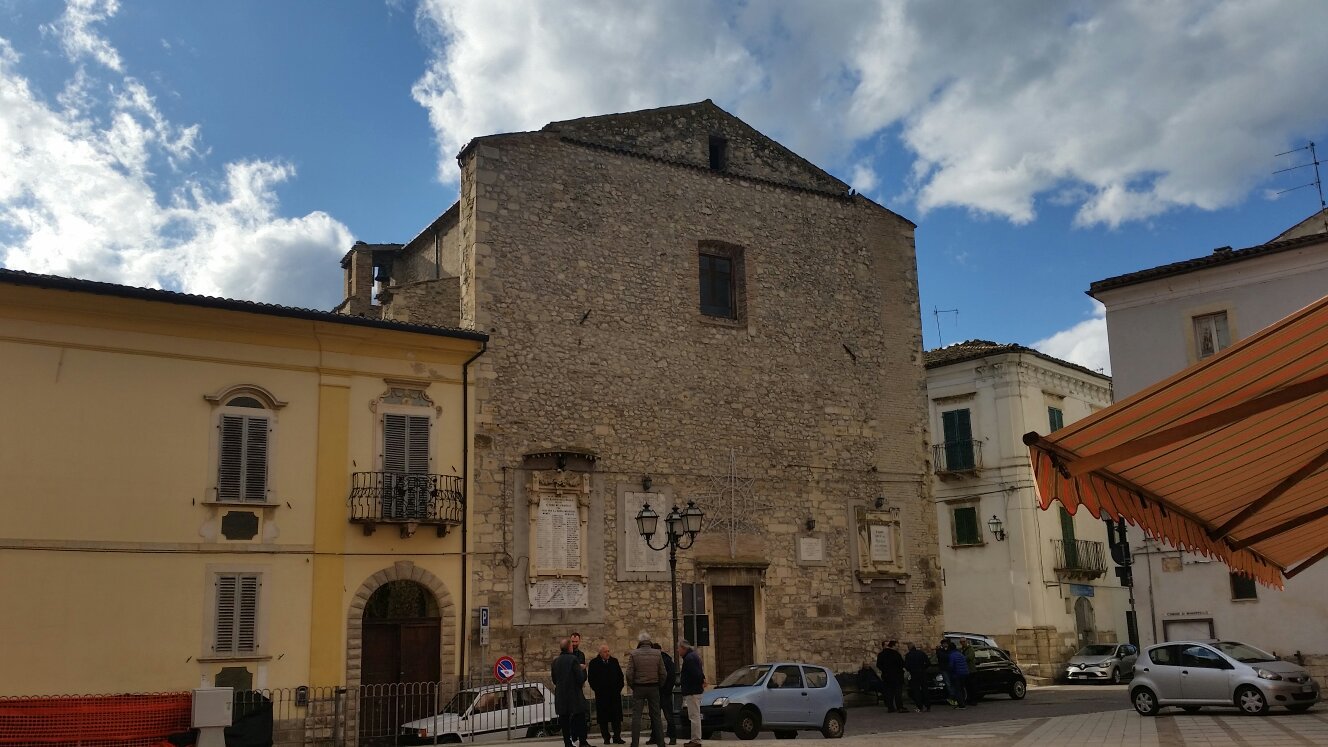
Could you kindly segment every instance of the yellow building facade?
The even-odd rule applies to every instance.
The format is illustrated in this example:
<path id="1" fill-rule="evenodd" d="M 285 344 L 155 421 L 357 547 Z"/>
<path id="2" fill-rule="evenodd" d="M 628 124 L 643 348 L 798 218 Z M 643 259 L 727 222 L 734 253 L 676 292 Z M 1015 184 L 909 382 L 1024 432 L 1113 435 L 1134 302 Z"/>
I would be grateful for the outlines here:
<path id="1" fill-rule="evenodd" d="M 485 348 L 483 334 L 0 270 L 0 621 L 0 695 L 167 691 L 218 683 L 246 689 L 453 679 L 462 670 L 465 581 L 467 367 Z"/>

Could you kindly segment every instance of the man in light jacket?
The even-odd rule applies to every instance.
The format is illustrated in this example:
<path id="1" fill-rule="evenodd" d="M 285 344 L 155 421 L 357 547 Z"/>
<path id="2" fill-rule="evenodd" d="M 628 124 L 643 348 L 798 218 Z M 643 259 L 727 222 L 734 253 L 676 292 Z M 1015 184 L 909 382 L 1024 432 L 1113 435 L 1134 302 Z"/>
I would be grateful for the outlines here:
<path id="1" fill-rule="evenodd" d="M 638 635 L 638 646 L 628 655 L 625 675 L 628 685 L 632 688 L 633 696 L 632 736 L 631 747 L 640 747 L 641 715 L 643 705 L 648 706 L 651 722 L 652 744 L 662 745 L 664 732 L 659 696 L 659 686 L 666 678 L 666 670 L 660 651 L 652 647 L 650 636 L 645 630 Z"/>

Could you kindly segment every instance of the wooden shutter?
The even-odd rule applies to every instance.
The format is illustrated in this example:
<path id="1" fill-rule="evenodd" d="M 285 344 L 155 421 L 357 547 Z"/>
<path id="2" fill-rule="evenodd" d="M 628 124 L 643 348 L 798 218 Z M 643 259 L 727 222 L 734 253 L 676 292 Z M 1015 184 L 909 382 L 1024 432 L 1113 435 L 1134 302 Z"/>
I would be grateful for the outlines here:
<path id="1" fill-rule="evenodd" d="M 1063 426 L 1063 412 L 1058 408 L 1048 407 L 1049 430 L 1053 432 L 1062 428 Z"/>
<path id="2" fill-rule="evenodd" d="M 429 473 L 430 433 L 431 419 L 427 416 L 392 414 L 385 414 L 383 420 L 383 471 L 399 473 Z"/>
<path id="3" fill-rule="evenodd" d="M 957 507 L 953 512 L 955 531 L 955 545 L 968 545 L 979 544 L 981 540 L 978 527 L 976 507 Z"/>
<path id="4" fill-rule="evenodd" d="M 970 414 L 969 409 L 959 409 L 942 413 L 943 428 L 945 444 L 946 466 L 947 470 L 958 470 L 971 469 L 975 466 L 974 451 L 972 440 Z"/>
<path id="5" fill-rule="evenodd" d="M 219 426 L 219 443 L 217 501 L 267 502 L 267 489 L 270 418 L 227 414 L 221 416 Z"/>
<path id="6" fill-rule="evenodd" d="M 260 580 L 258 574 L 223 574 L 216 577 L 216 610 L 213 651 L 219 654 L 236 654 L 253 653 L 258 650 L 257 631 L 257 611 Z"/>

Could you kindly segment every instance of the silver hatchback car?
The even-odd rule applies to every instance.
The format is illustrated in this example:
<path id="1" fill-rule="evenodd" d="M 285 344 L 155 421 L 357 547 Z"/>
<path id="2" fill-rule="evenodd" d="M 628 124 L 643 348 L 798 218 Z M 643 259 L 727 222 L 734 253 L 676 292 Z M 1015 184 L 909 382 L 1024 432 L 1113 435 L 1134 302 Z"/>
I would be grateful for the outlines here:
<path id="1" fill-rule="evenodd" d="M 1062 678 L 1070 682 L 1081 681 L 1119 683 L 1133 674 L 1139 650 L 1129 644 L 1091 644 L 1082 648 L 1068 661 Z"/>
<path id="2" fill-rule="evenodd" d="M 1320 700 L 1320 687 L 1304 668 L 1293 663 L 1282 661 L 1255 647 L 1233 641 L 1180 641 L 1157 645 L 1146 649 L 1136 662 L 1135 675 L 1129 689 L 1132 704 L 1141 715 L 1154 716 L 1162 706 L 1176 705 L 1188 712 L 1198 711 L 1202 706 L 1233 706 L 1248 714 L 1265 715 L 1272 706 L 1282 706 L 1294 712 L 1305 712 Z"/>

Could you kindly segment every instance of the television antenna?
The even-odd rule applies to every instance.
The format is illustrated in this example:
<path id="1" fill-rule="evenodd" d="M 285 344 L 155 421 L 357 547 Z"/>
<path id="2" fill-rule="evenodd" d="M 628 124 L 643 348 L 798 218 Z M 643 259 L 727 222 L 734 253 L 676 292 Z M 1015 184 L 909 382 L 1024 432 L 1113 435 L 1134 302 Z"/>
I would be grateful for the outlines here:
<path id="1" fill-rule="evenodd" d="M 946 309 L 944 310 L 934 307 L 933 312 L 937 329 L 938 343 L 937 347 L 943 347 L 944 345 L 939 318 L 941 314 L 954 314 L 954 322 L 957 327 L 959 309 Z"/>
<path id="2" fill-rule="evenodd" d="M 1280 157 L 1303 151 L 1308 151 L 1310 158 L 1309 162 L 1274 171 L 1274 174 L 1284 173 L 1313 166 L 1314 172 L 1314 179 L 1310 182 L 1279 191 L 1275 195 L 1280 195 L 1307 187 L 1312 186 L 1316 187 L 1320 205 L 1320 213 L 1323 218 L 1326 232 L 1328 229 L 1328 203 L 1325 202 L 1320 172 L 1320 163 L 1317 159 L 1316 147 L 1314 141 L 1309 141 L 1307 145 L 1278 154 L 1274 157 Z"/>

